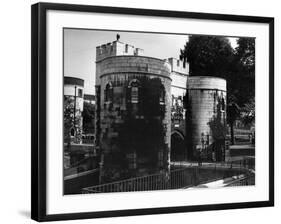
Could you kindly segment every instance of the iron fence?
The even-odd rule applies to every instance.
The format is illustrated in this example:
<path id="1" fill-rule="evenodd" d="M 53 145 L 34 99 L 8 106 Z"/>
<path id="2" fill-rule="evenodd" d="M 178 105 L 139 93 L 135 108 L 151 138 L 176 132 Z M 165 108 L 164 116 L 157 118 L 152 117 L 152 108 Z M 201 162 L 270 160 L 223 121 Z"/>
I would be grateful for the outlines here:
<path id="1" fill-rule="evenodd" d="M 171 170 L 170 173 L 163 173 L 150 175 L 139 177 L 132 178 L 104 184 L 102 184 L 85 188 L 82 189 L 82 193 L 96 193 L 119 192 L 147 191 L 156 190 L 176 189 L 185 188 L 196 186 L 203 183 L 209 182 L 228 177 L 233 175 L 246 174 L 242 180 L 238 180 L 228 185 L 229 186 L 247 185 L 250 183 L 247 179 L 250 174 L 249 169 L 254 168 L 254 163 L 250 160 L 245 161 L 241 161 L 217 163 L 211 163 L 200 166 L 197 166 L 193 164 L 190 164 L 187 166 L 182 163 L 181 166 L 176 169 Z"/>
<path id="2" fill-rule="evenodd" d="M 181 188 L 192 182 L 190 175 L 190 171 L 189 173 L 187 168 L 183 169 L 179 169 L 170 171 L 170 175 L 164 173 L 144 176 L 129 179 L 105 184 L 98 185 L 86 188 L 83 189 L 83 193 L 89 193 L 122 192 L 141 191 L 160 190 L 177 188 Z"/>
<path id="3" fill-rule="evenodd" d="M 234 180 L 226 185 L 226 187 L 241 186 L 245 186 L 254 185 L 255 183 L 255 175 L 253 174 L 249 174 L 245 176 L 243 176 L 243 177 L 236 180 Z"/>

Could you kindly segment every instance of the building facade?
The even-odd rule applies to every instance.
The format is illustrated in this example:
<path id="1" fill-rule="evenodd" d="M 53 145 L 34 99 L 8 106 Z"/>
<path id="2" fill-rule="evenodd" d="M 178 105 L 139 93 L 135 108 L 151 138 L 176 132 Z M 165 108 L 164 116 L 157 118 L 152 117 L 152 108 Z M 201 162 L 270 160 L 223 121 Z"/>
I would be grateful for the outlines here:
<path id="1" fill-rule="evenodd" d="M 178 59 L 173 58 L 169 58 L 168 60 L 171 66 L 171 76 L 172 80 L 171 93 L 171 158 L 173 161 L 180 160 L 187 160 L 186 132 L 186 101 L 187 83 L 189 75 L 189 64 L 182 61 Z"/>
<path id="2" fill-rule="evenodd" d="M 100 183 L 104 183 L 157 173 L 169 173 L 171 160 L 197 160 L 199 156 L 207 160 L 223 160 L 224 142 L 224 132 L 217 134 L 225 127 L 226 80 L 210 77 L 189 77 L 189 64 L 174 58 L 162 59 L 144 56 L 143 50 L 117 40 L 113 42 L 96 47 L 96 83 L 95 148 L 101 154 L 100 171 Z"/>
<path id="3" fill-rule="evenodd" d="M 83 120 L 82 116 L 84 100 L 83 98 L 84 94 L 84 80 L 78 78 L 65 76 L 64 79 L 64 142 L 67 143 L 76 143 L 80 144 L 82 141 L 82 128 Z"/>

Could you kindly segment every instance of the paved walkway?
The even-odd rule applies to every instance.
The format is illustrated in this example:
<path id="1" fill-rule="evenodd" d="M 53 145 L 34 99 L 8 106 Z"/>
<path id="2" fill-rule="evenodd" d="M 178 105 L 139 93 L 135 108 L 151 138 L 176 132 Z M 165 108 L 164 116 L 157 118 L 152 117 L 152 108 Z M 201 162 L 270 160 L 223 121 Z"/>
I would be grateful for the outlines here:
<path id="1" fill-rule="evenodd" d="M 205 188 L 217 188 L 229 186 L 231 183 L 236 182 L 243 179 L 247 178 L 247 175 L 243 174 L 239 175 L 238 175 L 222 179 L 210 182 L 203 184 L 201 184 L 197 186 L 186 188 L 188 189 Z"/>
<path id="2" fill-rule="evenodd" d="M 242 145 L 230 145 L 229 148 L 231 149 L 235 149 L 233 150 L 238 149 L 255 149 L 255 145 L 251 144 L 245 144 L 247 145 L 244 144 Z"/>
<path id="3" fill-rule="evenodd" d="M 211 168 L 219 168 L 223 169 L 227 168 L 242 169 L 246 167 L 243 167 L 243 164 L 237 163 L 226 162 L 222 163 L 210 162 L 202 162 L 201 166 L 199 166 L 198 162 L 179 161 L 178 161 L 176 162 L 171 162 L 171 165 L 185 167 L 194 167 Z"/>

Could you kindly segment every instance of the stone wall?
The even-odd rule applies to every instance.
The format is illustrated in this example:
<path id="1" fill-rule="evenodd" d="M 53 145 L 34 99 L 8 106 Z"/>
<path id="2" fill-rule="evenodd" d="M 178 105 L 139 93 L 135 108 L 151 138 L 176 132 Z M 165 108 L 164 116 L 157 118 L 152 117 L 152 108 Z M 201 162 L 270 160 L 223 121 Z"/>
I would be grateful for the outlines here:
<path id="1" fill-rule="evenodd" d="M 185 104 L 186 88 L 188 76 L 172 71 L 171 76 L 172 80 L 171 97 L 171 108 L 172 128 L 172 132 L 176 130 L 180 132 L 185 136 L 186 129 L 185 128 L 185 121 L 186 111 Z"/>
<path id="2" fill-rule="evenodd" d="M 189 137 L 189 148 L 191 157 L 197 159 L 199 150 L 201 152 L 203 159 L 216 161 L 219 160 L 223 160 L 225 136 L 224 130 L 226 126 L 226 81 L 223 79 L 212 77 L 201 77 L 188 77 L 187 87 L 188 109 L 189 111 L 187 115 L 188 117 L 187 132 L 191 131 Z"/>
<path id="3" fill-rule="evenodd" d="M 173 58 L 169 58 L 168 60 L 171 66 L 171 76 L 172 80 L 171 97 L 171 122 L 172 120 L 171 127 L 171 159 L 174 161 L 180 161 L 188 159 L 187 156 L 186 132 L 186 90 L 187 82 L 189 74 L 189 64 L 177 59 Z"/>

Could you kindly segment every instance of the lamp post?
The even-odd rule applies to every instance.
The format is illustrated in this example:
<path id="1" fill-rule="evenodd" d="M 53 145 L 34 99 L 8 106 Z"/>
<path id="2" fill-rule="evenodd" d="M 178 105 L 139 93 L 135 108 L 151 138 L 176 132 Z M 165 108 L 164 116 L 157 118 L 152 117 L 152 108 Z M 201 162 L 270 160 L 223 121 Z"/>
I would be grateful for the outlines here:
<path id="1" fill-rule="evenodd" d="M 77 86 L 75 86 L 74 101 L 74 117 L 73 124 L 75 132 L 74 135 L 75 141 L 76 139 L 76 132 L 77 134 L 76 125 L 76 92 Z"/>

